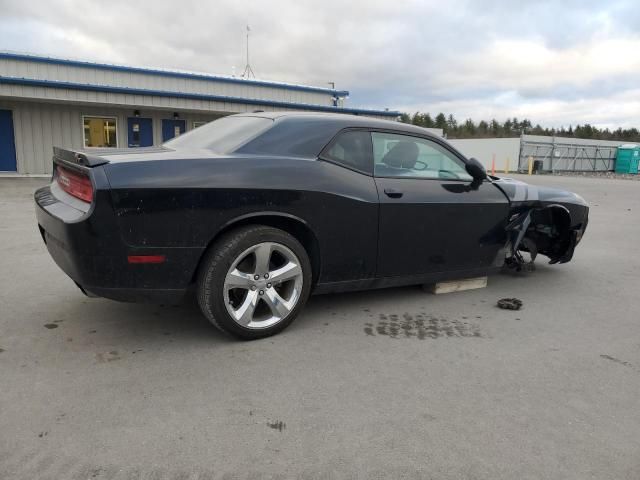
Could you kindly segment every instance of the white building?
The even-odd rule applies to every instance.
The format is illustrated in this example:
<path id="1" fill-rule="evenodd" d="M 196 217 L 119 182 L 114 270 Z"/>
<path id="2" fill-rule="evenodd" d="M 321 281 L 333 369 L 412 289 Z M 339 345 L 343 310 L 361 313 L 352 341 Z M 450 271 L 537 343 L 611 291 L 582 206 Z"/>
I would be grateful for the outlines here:
<path id="1" fill-rule="evenodd" d="M 299 110 L 347 113 L 396 120 L 399 112 L 345 108 L 344 101 L 350 92 L 326 88 L 253 80 L 186 72 L 104 64 L 4 52 L 0 52 L 0 171 L 27 174 L 50 174 L 53 145 L 70 148 L 113 147 L 135 147 L 157 145 L 175 136 L 221 116 L 233 113 L 252 111 Z"/>

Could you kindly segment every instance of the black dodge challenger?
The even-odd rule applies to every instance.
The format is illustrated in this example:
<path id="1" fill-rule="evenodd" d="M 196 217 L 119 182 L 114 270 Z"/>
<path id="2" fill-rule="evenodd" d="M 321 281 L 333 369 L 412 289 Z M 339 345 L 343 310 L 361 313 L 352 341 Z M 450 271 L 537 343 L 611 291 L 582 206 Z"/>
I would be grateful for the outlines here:
<path id="1" fill-rule="evenodd" d="M 219 329 L 248 340 L 278 333 L 297 317 L 311 292 L 322 293 L 424 283 L 486 275 L 505 266 L 519 269 L 540 252 L 554 263 L 569 262 L 588 222 L 588 206 L 580 196 L 570 192 L 531 186 L 517 181 L 488 176 L 479 161 L 466 158 L 445 141 L 419 127 L 355 116 L 308 113 L 256 113 L 227 116 L 194 130 L 159 147 L 146 149 L 73 151 L 54 148 L 52 183 L 35 192 L 38 227 L 54 261 L 88 295 L 126 301 L 179 302 L 192 287 L 204 315 Z"/>

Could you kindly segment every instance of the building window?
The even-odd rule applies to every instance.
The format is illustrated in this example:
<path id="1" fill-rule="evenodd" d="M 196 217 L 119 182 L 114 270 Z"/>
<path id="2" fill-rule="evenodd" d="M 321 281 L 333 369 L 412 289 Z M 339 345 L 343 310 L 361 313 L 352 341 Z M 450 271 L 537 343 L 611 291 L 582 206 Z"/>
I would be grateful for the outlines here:
<path id="1" fill-rule="evenodd" d="M 113 148 L 117 147 L 117 119 L 114 117 L 103 117 L 83 116 L 84 147 L 102 147 Z"/>
<path id="2" fill-rule="evenodd" d="M 206 121 L 193 121 L 193 129 L 195 129 L 208 123 L 210 122 Z"/>

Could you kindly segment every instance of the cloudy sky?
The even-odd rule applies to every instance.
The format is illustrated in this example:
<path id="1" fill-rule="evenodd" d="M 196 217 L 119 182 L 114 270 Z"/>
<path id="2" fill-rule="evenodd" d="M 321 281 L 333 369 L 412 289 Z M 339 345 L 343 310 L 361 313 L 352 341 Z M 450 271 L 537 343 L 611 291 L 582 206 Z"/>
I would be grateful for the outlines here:
<path id="1" fill-rule="evenodd" d="M 98 61 L 209 72 L 223 74 L 241 73 L 244 66 L 245 26 L 251 24 L 251 64 L 258 78 L 323 86 L 332 80 L 338 88 L 350 90 L 350 106 L 394 109 L 409 112 L 420 111 L 453 113 L 458 119 L 525 117 L 549 127 L 587 122 L 606 127 L 640 127 L 640 11 L 638 0 L 604 1 L 576 0 L 552 1 L 488 0 L 464 1 L 362 1 L 334 0 L 246 1 L 242 0 L 133 2 L 129 0 L 75 1 L 34 0 L 30 1 L 0 0 L 0 49 Z"/>

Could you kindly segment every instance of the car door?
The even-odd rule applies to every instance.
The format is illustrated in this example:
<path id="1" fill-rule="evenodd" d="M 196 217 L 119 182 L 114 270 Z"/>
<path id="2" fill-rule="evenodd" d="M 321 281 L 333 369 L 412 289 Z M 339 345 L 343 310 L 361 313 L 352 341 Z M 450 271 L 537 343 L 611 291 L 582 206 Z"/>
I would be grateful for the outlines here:
<path id="1" fill-rule="evenodd" d="M 326 247 L 326 254 L 323 258 L 321 280 L 334 282 L 374 279 L 377 265 L 377 246 L 379 207 L 377 189 L 373 176 L 373 163 L 370 131 L 364 129 L 347 129 L 340 132 L 322 152 L 320 158 L 326 165 L 322 169 L 326 178 L 322 196 L 323 200 L 317 204 L 318 212 L 326 211 L 326 221 L 322 232 L 318 233 Z M 323 182 L 322 177 L 318 177 L 315 182 Z"/>
<path id="2" fill-rule="evenodd" d="M 504 243 L 504 226 L 508 216 L 509 206 L 507 198 L 497 187 L 488 181 L 474 182 L 465 169 L 465 160 L 445 143 L 433 139 L 375 130 L 372 134 L 374 162 L 374 175 L 380 201 L 377 276 L 382 277 L 428 274 L 442 272 L 479 272 L 498 262 Z"/>

